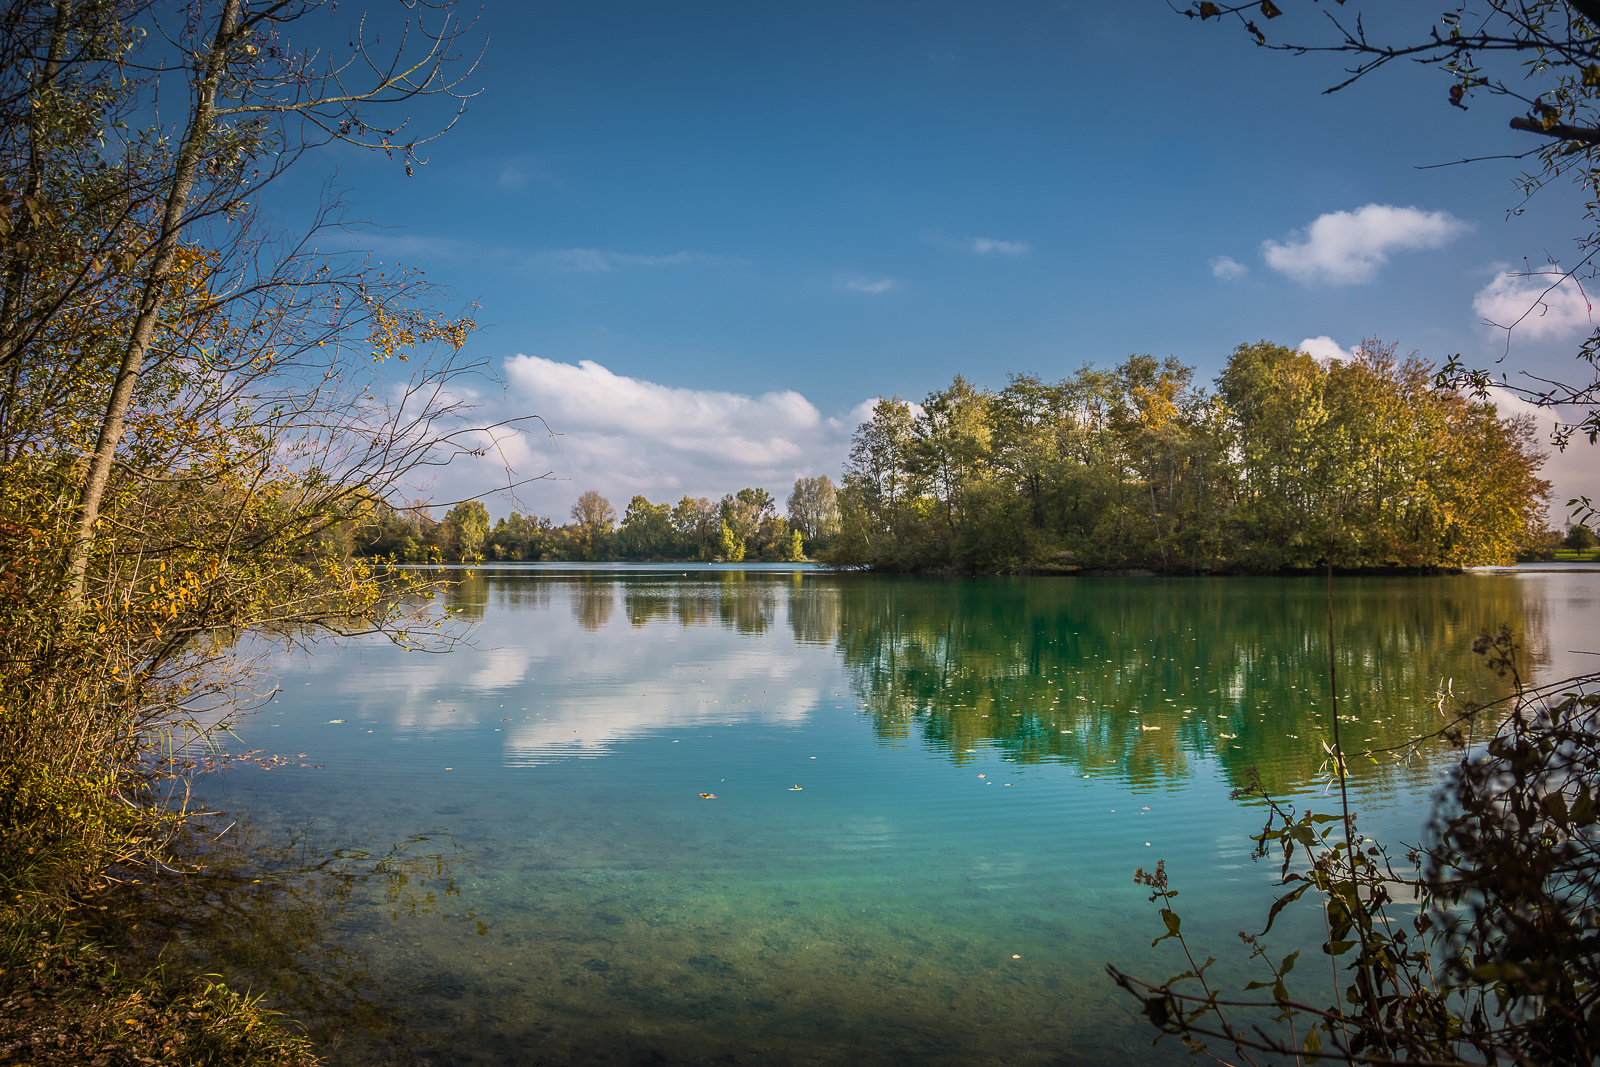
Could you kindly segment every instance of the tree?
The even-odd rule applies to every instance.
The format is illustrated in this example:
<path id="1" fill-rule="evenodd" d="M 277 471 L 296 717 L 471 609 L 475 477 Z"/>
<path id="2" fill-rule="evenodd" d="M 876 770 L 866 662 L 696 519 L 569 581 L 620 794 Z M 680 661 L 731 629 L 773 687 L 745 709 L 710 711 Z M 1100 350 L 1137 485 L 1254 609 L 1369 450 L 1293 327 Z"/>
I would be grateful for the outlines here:
<path id="1" fill-rule="evenodd" d="M 0 306 L 0 365 L 19 365 L 33 346 L 56 335 L 57 323 L 73 323 L 112 292 L 125 300 L 126 324 L 111 355 L 109 386 L 77 498 L 77 533 L 67 556 L 70 598 L 81 599 L 108 486 L 141 380 L 163 357 L 176 318 L 178 332 L 197 324 L 168 310 L 183 294 L 193 296 L 191 314 L 209 317 L 236 298 L 250 299 L 260 291 L 226 276 L 229 268 L 252 272 L 253 264 L 225 253 L 251 232 L 251 197 L 321 137 L 402 153 L 409 169 L 417 142 L 395 143 L 394 132 L 372 125 L 362 107 L 454 91 L 443 74 L 445 59 L 462 30 L 446 9 L 441 25 L 421 31 L 422 52 L 380 63 L 363 42 L 355 49 L 373 75 L 364 85 L 350 81 L 356 70 L 285 46 L 287 27 L 326 6 L 319 2 L 275 3 L 249 9 L 242 0 L 218 0 L 175 12 L 165 6 L 13 0 L 9 14 L 22 31 L 0 98 L 27 102 L 30 118 L 1 140 L 2 206 L 16 237 L 0 254 L 7 292 Z M 176 69 L 184 72 L 186 108 L 172 136 L 119 135 L 123 117 L 159 101 L 137 95 L 142 83 L 154 98 Z M 424 334 L 460 336 L 432 319 L 424 322 L 380 304 L 368 304 L 384 355 Z M 214 255 L 194 254 L 194 233 L 203 227 Z M 128 79 L 129 68 L 152 77 Z"/>
<path id="2" fill-rule="evenodd" d="M 816 542 L 837 532 L 839 521 L 837 493 L 833 482 L 825 475 L 798 478 L 787 501 L 787 513 L 790 524 L 807 541 Z"/>
<path id="3" fill-rule="evenodd" d="M 720 523 L 717 545 L 718 557 L 727 562 L 738 562 L 744 559 L 746 547 L 744 541 L 725 519 Z"/>
<path id="4" fill-rule="evenodd" d="M 392 593 L 430 591 L 422 579 L 380 576 L 359 557 L 359 531 L 382 528 L 410 553 L 431 535 L 400 506 L 410 476 L 480 446 L 450 381 L 471 369 L 455 356 L 473 323 L 441 314 L 437 293 L 411 272 L 330 257 L 270 232 L 255 213 L 254 194 L 323 139 L 358 141 L 417 162 L 395 130 L 374 126 L 367 108 L 449 90 L 442 71 L 461 29 L 447 7 L 432 9 L 422 51 L 381 59 L 358 43 L 351 66 L 291 47 L 289 29 L 332 5 L 208 0 L 187 4 L 7 0 L 0 73 L 0 358 L 0 551 L 9 595 L 0 615 L 0 877 L 34 879 L 29 889 L 63 900 L 115 853 L 159 855 L 149 830 L 148 738 L 214 710 L 221 718 L 251 673 L 234 640 L 248 630 L 289 641 L 322 632 L 378 631 L 411 643 L 411 618 Z M 392 382 L 387 364 L 443 349 L 440 360 L 419 359 L 409 382 Z M 182 116 L 170 130 L 144 125 L 155 114 Z M 12 847 L 39 857 L 35 865 L 12 863 Z M 372 81 L 348 81 L 369 60 Z"/>
<path id="5" fill-rule="evenodd" d="M 662 558 L 672 554 L 674 538 L 671 506 L 666 504 L 653 504 L 641 495 L 635 495 L 630 502 L 618 533 L 618 543 L 622 554 L 629 558 Z"/>
<path id="6" fill-rule="evenodd" d="M 717 554 L 721 528 L 720 508 L 705 497 L 694 498 L 686 495 L 673 507 L 672 515 L 673 526 L 686 555 L 710 561 Z"/>
<path id="7" fill-rule="evenodd" d="M 1564 544 L 1567 548 L 1580 551 L 1586 551 L 1594 548 L 1600 541 L 1594 531 L 1582 523 L 1571 525 L 1564 539 Z"/>
<path id="8" fill-rule="evenodd" d="M 581 494 L 571 510 L 571 517 L 580 527 L 602 533 L 609 533 L 616 521 L 616 512 L 611 503 L 596 490 L 590 489 Z"/>
<path id="9" fill-rule="evenodd" d="M 1536 158 L 1539 165 L 1518 178 L 1523 193 L 1530 196 L 1552 181 L 1567 180 L 1581 187 L 1585 206 L 1577 241 L 1582 257 L 1567 269 L 1555 264 L 1534 273 L 1548 293 L 1568 278 L 1589 279 L 1600 273 L 1600 111 L 1600 5 L 1590 0 L 1489 0 L 1471 5 L 1462 2 L 1448 6 L 1435 26 L 1404 40 L 1370 35 L 1362 17 L 1364 5 L 1341 3 L 1342 11 L 1302 4 L 1324 34 L 1291 41 L 1272 36 L 1255 19 L 1272 20 L 1284 13 L 1275 3 L 1224 3 L 1202 0 L 1183 10 L 1191 19 L 1235 22 L 1263 48 L 1298 55 L 1335 55 L 1348 64 L 1328 93 L 1338 91 L 1396 62 L 1412 62 L 1438 71 L 1444 84 L 1438 103 L 1466 111 L 1482 99 L 1506 105 L 1496 109 L 1512 129 L 1531 135 L 1539 142 L 1515 158 Z M 1465 368 L 1454 360 L 1439 370 L 1440 381 L 1473 390 L 1481 396 L 1495 383 L 1563 416 L 1562 408 L 1573 407 L 1580 413 L 1576 421 L 1558 422 L 1552 441 L 1563 449 L 1574 436 L 1600 441 L 1600 329 L 1579 347 L 1580 373 L 1589 380 L 1556 381 L 1526 372 L 1516 377 Z M 1516 321 L 1498 324 L 1510 334 L 1524 320 L 1544 313 L 1543 299 L 1535 300 Z"/>
<path id="10" fill-rule="evenodd" d="M 892 543 L 901 523 L 901 504 L 914 490 L 908 464 L 913 434 L 914 417 L 909 405 L 897 395 L 889 399 L 879 398 L 869 421 L 859 425 L 853 435 L 851 450 L 843 471 L 843 488 L 838 497 L 841 518 L 839 539 L 826 556 L 828 561 L 837 565 L 863 565 L 875 559 L 884 543 Z"/>
<path id="11" fill-rule="evenodd" d="M 480 559 L 490 530 L 490 520 L 485 504 L 476 500 L 468 500 L 452 508 L 442 521 L 448 531 L 447 535 L 452 557 L 468 562 Z"/>
<path id="12" fill-rule="evenodd" d="M 915 420 L 910 448 L 910 471 L 925 480 L 942 510 L 947 527 L 952 532 L 965 521 L 968 498 L 983 473 L 990 440 L 989 393 L 976 388 L 959 373 L 948 388 L 929 394 L 922 403 L 922 410 Z"/>
<path id="13" fill-rule="evenodd" d="M 720 502 L 721 519 L 741 542 L 748 545 L 755 540 L 762 523 L 774 513 L 775 501 L 765 489 L 747 487 L 734 494 L 725 495 Z"/>
<path id="14" fill-rule="evenodd" d="M 617 518 L 614 506 L 596 490 L 590 489 L 582 494 L 571 510 L 571 516 L 576 526 L 575 533 L 581 559 L 602 559 L 610 546 L 611 532 Z"/>

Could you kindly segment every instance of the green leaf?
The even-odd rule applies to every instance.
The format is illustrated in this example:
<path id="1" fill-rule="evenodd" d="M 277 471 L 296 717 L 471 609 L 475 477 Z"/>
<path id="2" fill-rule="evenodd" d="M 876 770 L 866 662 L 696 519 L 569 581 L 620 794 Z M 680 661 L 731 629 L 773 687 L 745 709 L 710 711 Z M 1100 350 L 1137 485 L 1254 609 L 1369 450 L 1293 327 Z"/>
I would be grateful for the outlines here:
<path id="1" fill-rule="evenodd" d="M 1271 19 L 1281 16 L 1282 12 L 1271 0 L 1262 0 L 1260 7 L 1261 12 L 1266 18 Z"/>
<path id="2" fill-rule="evenodd" d="M 1596 810 L 1594 799 L 1586 785 L 1573 805 L 1570 813 L 1573 824 L 1578 827 L 1585 827 L 1595 822 Z"/>
<path id="3" fill-rule="evenodd" d="M 1335 939 L 1324 944 L 1323 948 L 1324 952 L 1332 956 L 1337 956 L 1342 954 L 1355 946 L 1357 942 L 1353 940 L 1339 940 Z"/>
<path id="4" fill-rule="evenodd" d="M 1181 919 L 1177 914 L 1169 909 L 1164 908 L 1159 912 L 1167 928 L 1167 933 L 1152 941 L 1152 947 L 1167 939 L 1180 936 Z"/>
<path id="5" fill-rule="evenodd" d="M 1219 8 L 1214 3 L 1209 0 L 1204 0 L 1198 6 L 1200 16 L 1203 20 L 1213 17 L 1220 17 L 1221 13 Z"/>
<path id="6" fill-rule="evenodd" d="M 1316 1063 L 1323 1048 L 1317 1026 L 1312 1026 L 1308 1031 L 1303 1043 L 1303 1047 L 1307 1055 L 1308 1062 Z"/>
<path id="7" fill-rule="evenodd" d="M 1276 900 L 1269 911 L 1268 921 L 1262 933 L 1263 935 L 1271 930 L 1274 921 L 1283 908 L 1299 899 L 1311 886 L 1311 882 L 1303 882 L 1298 888 Z"/>

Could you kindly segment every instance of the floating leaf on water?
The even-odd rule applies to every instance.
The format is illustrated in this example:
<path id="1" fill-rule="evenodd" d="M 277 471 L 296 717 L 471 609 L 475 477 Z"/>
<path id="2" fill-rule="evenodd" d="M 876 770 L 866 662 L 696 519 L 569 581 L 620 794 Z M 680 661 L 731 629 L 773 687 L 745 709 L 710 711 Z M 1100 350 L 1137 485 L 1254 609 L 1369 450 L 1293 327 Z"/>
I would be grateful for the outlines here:
<path id="1" fill-rule="evenodd" d="M 703 792 L 698 795 L 703 799 L 717 799 L 715 795 L 707 792 Z"/>

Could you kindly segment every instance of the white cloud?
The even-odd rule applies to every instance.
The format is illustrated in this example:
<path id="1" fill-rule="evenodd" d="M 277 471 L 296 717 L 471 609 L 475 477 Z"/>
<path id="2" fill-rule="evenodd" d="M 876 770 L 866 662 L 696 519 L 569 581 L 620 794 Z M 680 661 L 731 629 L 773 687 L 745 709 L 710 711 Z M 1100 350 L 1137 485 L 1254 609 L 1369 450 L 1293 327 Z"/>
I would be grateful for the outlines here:
<path id="1" fill-rule="evenodd" d="M 524 477 L 551 471 L 555 478 L 518 489 L 516 503 L 490 504 L 497 514 L 513 507 L 563 520 L 580 492 L 595 487 L 621 512 L 634 493 L 672 503 L 684 495 L 716 497 L 746 486 L 761 486 L 784 500 L 797 477 L 825 474 L 837 480 L 854 427 L 870 416 L 871 402 L 829 419 L 800 393 L 787 389 L 754 396 L 722 391 L 687 389 L 618 374 L 591 360 L 569 363 L 519 353 L 504 363 L 510 414 L 542 416 L 554 437 L 538 424 L 499 431 L 498 448 L 484 458 L 451 464 L 449 478 L 460 490 L 434 489 L 436 500 L 464 496 L 480 487 L 503 483 L 506 463 Z"/>
<path id="2" fill-rule="evenodd" d="M 934 247 L 959 250 L 982 256 L 998 256 L 1021 257 L 1031 254 L 1033 246 L 1025 240 L 1002 239 L 978 236 L 956 237 L 938 229 L 924 229 L 920 236 L 924 243 Z"/>
<path id="3" fill-rule="evenodd" d="M 1220 255 L 1210 260 L 1209 267 L 1214 277 L 1224 281 L 1233 281 L 1249 272 L 1249 268 L 1226 255 Z"/>
<path id="4" fill-rule="evenodd" d="M 1518 336 L 1526 339 L 1559 338 L 1593 329 L 1590 303 L 1577 281 L 1563 276 L 1558 267 L 1551 266 L 1548 270 L 1516 273 L 1502 271 L 1474 297 L 1473 308 L 1490 326 L 1513 327 Z"/>
<path id="5" fill-rule="evenodd" d="M 686 250 L 664 255 L 644 255 L 585 248 L 539 250 L 528 258 L 527 262 L 531 266 L 570 272 L 585 272 L 589 273 L 613 271 L 621 266 L 665 266 L 712 261 L 720 257 Z"/>
<path id="6" fill-rule="evenodd" d="M 1025 241 L 1004 240 L 981 237 L 970 238 L 969 246 L 974 253 L 981 255 L 997 254 L 1009 256 L 1023 256 L 1031 253 L 1031 245 Z"/>
<path id="7" fill-rule="evenodd" d="M 838 283 L 839 287 L 851 291 L 872 294 L 879 294 L 887 292 L 897 287 L 898 283 L 891 278 L 849 277 L 840 279 Z"/>
<path id="8" fill-rule="evenodd" d="M 1412 207 L 1397 207 L 1373 203 L 1351 212 L 1341 211 L 1320 215 L 1311 225 L 1282 244 L 1269 240 L 1262 243 L 1262 254 L 1270 267 L 1304 284 L 1348 285 L 1370 281 L 1391 252 L 1438 248 L 1472 228 L 1470 224 L 1441 211 L 1428 212 Z"/>
<path id="9" fill-rule="evenodd" d="M 1321 335 L 1317 337 L 1305 339 L 1297 346 L 1297 350 L 1305 353 L 1324 365 L 1334 362 L 1340 362 L 1354 359 L 1360 346 L 1355 346 L 1347 350 L 1327 335 Z"/>
<path id="10" fill-rule="evenodd" d="M 1566 500 L 1586 495 L 1592 500 L 1600 500 L 1600 446 L 1590 445 L 1586 439 L 1575 435 L 1564 451 L 1556 451 L 1550 443 L 1553 430 L 1561 421 L 1578 422 L 1583 416 L 1573 409 L 1541 408 L 1500 387 L 1491 387 L 1487 392 L 1502 416 L 1531 416 L 1537 425 L 1539 441 L 1550 454 L 1540 475 L 1552 482 L 1550 519 L 1553 526 L 1561 529 L 1567 516 Z"/>

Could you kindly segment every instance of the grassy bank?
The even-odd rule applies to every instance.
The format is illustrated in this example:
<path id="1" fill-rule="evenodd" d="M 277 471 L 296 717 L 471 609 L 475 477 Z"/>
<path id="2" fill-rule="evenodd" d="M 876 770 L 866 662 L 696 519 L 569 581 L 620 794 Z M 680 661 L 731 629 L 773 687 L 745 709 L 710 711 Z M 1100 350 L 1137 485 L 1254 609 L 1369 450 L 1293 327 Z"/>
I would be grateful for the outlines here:
<path id="1" fill-rule="evenodd" d="M 280 1016 L 218 982 L 174 976 L 153 961 L 126 957 L 94 939 L 77 908 L 30 914 L 12 906 L 2 918 L 4 946 L 0 962 L 0 1061 L 102 1067 L 148 1067 L 155 1064 L 245 1067 L 313 1067 L 318 1061 L 309 1042 Z"/>
<path id="2" fill-rule="evenodd" d="M 7 783 L 12 814 L 0 850 L 0 1062 L 128 1067 L 158 1064 L 311 1067 L 318 1062 L 308 1041 L 285 1018 L 209 977 L 177 972 L 118 932 L 136 926 L 137 889 L 144 874 L 165 870 L 182 822 L 155 803 L 148 790 L 111 789 L 110 784 L 74 779 L 64 782 Z"/>

